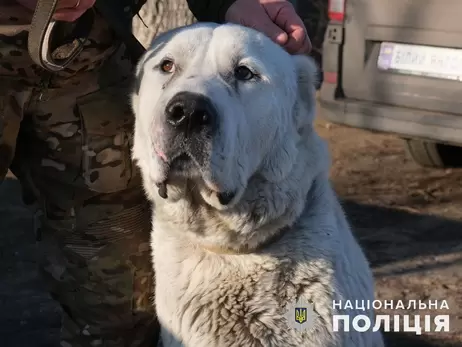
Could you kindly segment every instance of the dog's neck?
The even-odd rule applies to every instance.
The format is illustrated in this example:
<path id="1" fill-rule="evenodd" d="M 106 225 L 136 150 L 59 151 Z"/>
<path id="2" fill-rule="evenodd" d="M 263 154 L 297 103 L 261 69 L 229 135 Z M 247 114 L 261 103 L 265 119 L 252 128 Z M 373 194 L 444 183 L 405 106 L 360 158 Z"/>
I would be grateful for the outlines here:
<path id="1" fill-rule="evenodd" d="M 252 177 L 241 200 L 234 206 L 224 210 L 217 210 L 199 199 L 197 194 L 189 193 L 182 198 L 174 202 L 163 199 L 158 196 L 155 199 L 155 209 L 154 228 L 163 229 L 162 225 L 167 226 L 169 232 L 177 233 L 179 238 L 189 238 L 189 244 L 217 253 L 233 254 L 252 253 L 276 241 L 278 236 L 285 233 L 297 220 L 305 208 L 307 197 L 316 179 L 328 179 L 328 170 L 329 164 L 327 148 L 324 142 L 315 135 L 301 145 L 297 160 L 288 176 L 282 182 L 270 182 L 258 174 Z"/>
<path id="2" fill-rule="evenodd" d="M 217 254 L 226 255 L 237 255 L 250 254 L 255 253 L 261 251 L 282 239 L 285 234 L 289 231 L 289 227 L 284 227 L 263 242 L 258 245 L 257 247 L 252 249 L 245 245 L 238 249 L 223 246 L 203 245 L 199 245 L 199 247 L 209 252 Z"/>

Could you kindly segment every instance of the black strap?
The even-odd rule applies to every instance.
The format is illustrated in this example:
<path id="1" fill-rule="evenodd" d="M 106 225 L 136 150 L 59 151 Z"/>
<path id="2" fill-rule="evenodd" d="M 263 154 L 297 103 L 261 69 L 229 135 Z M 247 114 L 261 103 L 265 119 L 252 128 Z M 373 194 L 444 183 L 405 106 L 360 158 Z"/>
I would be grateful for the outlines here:
<path id="1" fill-rule="evenodd" d="M 67 58 L 57 63 L 51 56 L 51 52 L 52 33 L 56 26 L 57 22 L 52 19 L 53 14 L 55 11 L 58 0 L 38 0 L 31 23 L 28 39 L 28 48 L 29 54 L 34 62 L 41 67 L 52 72 L 56 72 L 64 69 L 69 63 L 73 61 L 82 50 L 87 37 L 80 37 L 75 39 L 75 43 Z M 78 21 L 85 21 L 89 31 L 93 23 L 93 13 L 87 10 Z"/>

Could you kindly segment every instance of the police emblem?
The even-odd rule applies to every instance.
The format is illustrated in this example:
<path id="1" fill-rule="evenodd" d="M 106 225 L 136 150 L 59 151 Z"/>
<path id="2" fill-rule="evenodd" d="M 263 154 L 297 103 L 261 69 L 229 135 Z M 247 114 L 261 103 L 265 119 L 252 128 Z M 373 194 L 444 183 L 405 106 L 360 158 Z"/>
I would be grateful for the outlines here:
<path id="1" fill-rule="evenodd" d="M 313 304 L 302 299 L 298 299 L 294 304 L 288 304 L 286 313 L 285 317 L 290 327 L 298 331 L 306 331 L 310 329 L 314 326 L 315 321 L 318 316 L 314 309 Z"/>
<path id="2" fill-rule="evenodd" d="M 295 310 L 295 321 L 299 323 L 299 324 L 303 324 L 307 319 L 307 308 L 305 307 L 296 307 Z"/>

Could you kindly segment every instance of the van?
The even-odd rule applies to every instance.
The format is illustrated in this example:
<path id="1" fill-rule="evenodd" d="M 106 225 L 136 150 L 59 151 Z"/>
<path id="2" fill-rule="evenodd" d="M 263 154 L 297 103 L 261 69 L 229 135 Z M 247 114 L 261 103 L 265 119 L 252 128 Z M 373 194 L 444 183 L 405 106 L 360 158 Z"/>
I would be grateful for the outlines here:
<path id="1" fill-rule="evenodd" d="M 328 23 L 324 38 L 322 63 L 323 69 L 323 83 L 320 90 L 319 99 L 322 117 L 333 123 L 380 132 L 391 133 L 403 138 L 403 142 L 414 161 L 425 167 L 462 167 L 462 0 L 328 0 Z"/>

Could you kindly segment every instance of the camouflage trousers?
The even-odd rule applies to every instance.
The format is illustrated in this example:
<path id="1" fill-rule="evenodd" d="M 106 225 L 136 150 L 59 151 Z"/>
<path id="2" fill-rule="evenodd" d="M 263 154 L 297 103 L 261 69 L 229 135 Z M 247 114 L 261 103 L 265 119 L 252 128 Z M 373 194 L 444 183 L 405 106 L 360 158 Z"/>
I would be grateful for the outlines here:
<path id="1" fill-rule="evenodd" d="M 140 176 L 130 158 L 133 118 L 128 103 L 128 81 L 132 68 L 121 47 L 114 44 L 114 39 L 101 19 L 96 24 L 85 50 L 70 67 L 57 75 L 48 75 L 32 64 L 26 50 L 27 32 L 23 31 L 3 36 L 0 24 L 0 183 L 9 167 L 21 181 L 26 201 L 38 201 L 43 218 L 39 232 L 40 269 L 52 296 L 61 306 L 63 313 L 61 339 L 61 347 L 105 346 L 109 347 L 155 346 L 158 326 L 153 309 L 153 279 L 149 242 L 150 226 L 150 206 L 144 196 L 140 183 Z"/>

